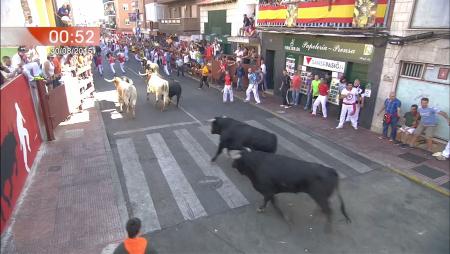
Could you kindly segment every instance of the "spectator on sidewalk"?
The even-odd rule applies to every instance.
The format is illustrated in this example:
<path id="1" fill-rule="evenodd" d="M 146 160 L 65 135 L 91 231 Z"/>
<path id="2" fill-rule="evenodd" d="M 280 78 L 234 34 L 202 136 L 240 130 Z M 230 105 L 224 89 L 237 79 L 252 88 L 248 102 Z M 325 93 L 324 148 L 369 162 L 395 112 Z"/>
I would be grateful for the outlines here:
<path id="1" fill-rule="evenodd" d="M 401 120 L 403 123 L 401 128 L 399 128 L 398 132 L 398 136 L 397 140 L 402 143 L 401 146 L 402 149 L 405 149 L 409 147 L 409 140 L 413 134 L 418 125 L 420 120 L 420 116 L 417 110 L 418 110 L 418 107 L 415 103 L 413 106 L 412 104 L 410 111 L 405 113 L 402 119 Z"/>
<path id="2" fill-rule="evenodd" d="M 147 239 L 141 236 L 141 220 L 138 218 L 132 218 L 128 220 L 126 226 L 126 230 L 129 237 L 126 239 L 115 249 L 114 254 L 145 254 L 156 253 L 156 251 L 149 246 Z"/>
<path id="3" fill-rule="evenodd" d="M 242 84 L 245 73 L 245 70 L 242 65 L 240 61 L 237 62 L 238 65 L 235 71 L 235 75 L 237 78 L 237 89 L 238 91 L 242 91 L 243 89 L 243 84 Z"/>
<path id="4" fill-rule="evenodd" d="M 360 111 L 364 106 L 364 97 L 365 87 L 361 85 L 361 83 L 359 79 L 355 79 L 353 86 L 357 91 L 358 95 L 357 98 L 356 107 L 356 111 L 354 115 L 355 121 L 358 122 L 359 118 Z M 348 115 L 347 117 L 347 121 L 351 121 L 350 117 Z"/>
<path id="5" fill-rule="evenodd" d="M 281 78 L 281 85 L 279 89 L 281 91 L 282 103 L 280 106 L 280 107 L 284 107 L 285 109 L 290 108 L 290 107 L 287 100 L 287 94 L 290 87 L 291 80 L 288 74 L 287 70 L 283 70 L 283 74 Z"/>
<path id="6" fill-rule="evenodd" d="M 200 85 L 198 89 L 202 89 L 203 85 L 203 83 L 204 85 L 205 83 L 208 88 L 210 87 L 208 83 L 208 80 L 209 70 L 206 64 L 203 64 L 201 71 L 202 76 L 200 81 Z"/>
<path id="7" fill-rule="evenodd" d="M 340 129 L 343 128 L 344 123 L 347 118 L 349 118 L 351 122 L 354 129 L 356 130 L 357 128 L 357 122 L 355 117 L 354 116 L 356 113 L 356 105 L 358 98 L 358 94 L 357 89 L 353 87 L 351 83 L 346 83 L 346 88 L 342 90 L 340 95 L 340 99 L 342 99 L 342 106 L 340 116 L 340 121 L 336 129 Z"/>
<path id="8" fill-rule="evenodd" d="M 307 110 L 310 106 L 311 104 L 311 110 L 312 108 L 312 74 L 308 74 L 305 84 L 306 92 L 307 99 L 305 103 L 304 110 Z"/>
<path id="9" fill-rule="evenodd" d="M 261 87 L 261 95 L 264 99 L 266 97 L 262 88 L 263 84 L 263 82 L 264 76 L 260 67 L 258 67 L 255 73 L 256 73 L 257 80 L 256 80 L 258 87 L 258 91 Z"/>
<path id="10" fill-rule="evenodd" d="M 11 60 L 12 59 L 8 56 L 3 56 L 2 59 L 3 68 L 2 72 L 6 80 L 14 77 L 23 72 L 21 67 L 13 67 Z"/>
<path id="11" fill-rule="evenodd" d="M 293 77 L 292 78 L 291 86 L 292 94 L 292 101 L 295 107 L 299 105 L 301 96 L 300 93 L 301 79 L 300 74 L 300 70 L 297 70 Z"/>
<path id="12" fill-rule="evenodd" d="M 340 95 L 345 88 L 346 90 L 347 83 L 347 79 L 344 77 L 343 76 L 340 80 L 339 84 L 338 85 L 338 89 Z M 339 111 L 337 112 L 342 112 L 342 108 L 343 98 L 340 97 L 339 102 Z M 338 120 L 337 118 L 338 122 L 340 119 L 340 115 L 338 115 Z"/>
<path id="13" fill-rule="evenodd" d="M 419 115 L 420 113 L 421 120 L 418 126 L 414 132 L 414 134 L 409 147 L 414 148 L 417 139 L 424 131 L 425 134 L 428 152 L 432 152 L 432 140 L 438 124 L 438 119 L 437 115 L 443 116 L 449 123 L 450 121 L 448 114 L 434 107 L 429 107 L 429 98 L 421 98 L 421 105 L 418 109 Z"/>
<path id="14" fill-rule="evenodd" d="M 315 101 L 313 105 L 313 110 L 312 115 L 315 116 L 316 116 L 316 110 L 320 103 L 321 105 L 323 117 L 323 118 L 327 118 L 327 111 L 326 106 L 329 90 L 329 88 L 326 79 L 322 79 L 319 85 L 318 89 L 319 91 L 319 95 Z"/>
<path id="15" fill-rule="evenodd" d="M 319 75 L 316 74 L 314 77 L 314 79 L 311 83 L 312 95 L 312 103 L 314 104 L 316 99 L 318 98 L 319 94 L 319 83 L 320 85 Z M 312 108 L 313 110 L 313 105 Z"/>
<path id="16" fill-rule="evenodd" d="M 233 102 L 233 95 L 232 86 L 231 77 L 228 71 L 226 71 L 225 74 L 224 80 L 225 83 L 223 91 L 223 102 L 225 103 L 227 102 L 227 98 L 229 95 L 230 101 L 231 102 Z"/>
<path id="17" fill-rule="evenodd" d="M 259 98 L 258 89 L 257 78 L 256 73 L 253 72 L 251 68 L 249 68 L 248 71 L 248 77 L 249 83 L 248 87 L 246 91 L 246 98 L 244 102 L 249 102 L 250 100 L 250 94 L 253 93 L 254 98 L 256 102 L 256 104 L 260 104 L 261 103 Z"/>
<path id="18" fill-rule="evenodd" d="M 266 93 L 267 89 L 267 68 L 265 62 L 263 58 L 261 58 L 260 63 L 261 70 L 263 74 L 263 80 L 261 88 L 262 88 L 263 94 L 264 95 Z"/>
<path id="19" fill-rule="evenodd" d="M 379 116 L 384 110 L 385 113 L 383 119 L 383 135 L 378 138 L 381 139 L 387 139 L 388 137 L 388 130 L 390 126 L 391 128 L 391 133 L 389 141 L 391 142 L 395 142 L 396 140 L 397 128 L 397 124 L 399 119 L 401 107 L 401 102 L 400 100 L 396 98 L 396 96 L 395 92 L 390 92 L 389 97 L 385 101 L 383 106 L 380 110 L 377 115 Z"/>
<path id="20" fill-rule="evenodd" d="M 51 89 L 55 88 L 58 84 L 58 82 L 55 78 L 55 68 L 53 63 L 54 55 L 51 54 L 47 56 L 47 60 L 44 62 L 43 67 L 43 75 L 45 79 L 47 82 L 47 86 Z"/>

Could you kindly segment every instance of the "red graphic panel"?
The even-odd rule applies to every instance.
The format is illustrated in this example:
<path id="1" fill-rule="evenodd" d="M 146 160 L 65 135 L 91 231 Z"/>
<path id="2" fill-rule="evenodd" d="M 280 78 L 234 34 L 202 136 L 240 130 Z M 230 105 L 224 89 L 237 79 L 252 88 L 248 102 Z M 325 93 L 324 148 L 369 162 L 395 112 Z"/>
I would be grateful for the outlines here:
<path id="1" fill-rule="evenodd" d="M 32 166 L 38 150 L 42 142 L 40 135 L 29 86 L 25 77 L 21 74 L 8 84 L 1 88 L 1 167 L 0 206 L 1 210 L 0 227 L 2 233 L 20 194 L 26 179 Z"/>

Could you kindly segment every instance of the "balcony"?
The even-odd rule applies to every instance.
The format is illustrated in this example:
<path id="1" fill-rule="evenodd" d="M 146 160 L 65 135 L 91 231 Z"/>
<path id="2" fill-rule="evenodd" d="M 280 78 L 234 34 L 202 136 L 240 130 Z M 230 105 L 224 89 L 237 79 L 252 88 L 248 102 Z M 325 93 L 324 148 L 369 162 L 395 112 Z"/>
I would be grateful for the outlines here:
<path id="1" fill-rule="evenodd" d="M 103 4 L 112 3 L 114 3 L 114 0 L 103 0 Z"/>
<path id="2" fill-rule="evenodd" d="M 256 23 L 257 27 L 278 27 L 301 28 L 365 28 L 384 27 L 387 8 L 389 4 L 390 0 L 378 0 L 377 4 L 373 4 L 368 2 L 356 7 L 354 2 L 345 0 L 325 1 L 310 0 L 304 1 L 294 1 L 294 3 L 287 3 L 287 1 L 272 1 L 263 0 L 258 6 L 257 20 Z M 354 18 L 353 16 L 355 12 L 360 13 L 360 17 Z"/>
<path id="3" fill-rule="evenodd" d="M 116 12 L 114 11 L 105 11 L 104 14 L 106 16 L 116 16 Z"/>
<path id="4" fill-rule="evenodd" d="M 114 30 L 118 28 L 117 27 L 116 24 L 105 24 L 105 28 L 108 29 Z"/>
<path id="5" fill-rule="evenodd" d="M 173 18 L 169 19 L 160 19 L 159 22 L 159 28 L 160 32 L 169 33 L 184 34 L 188 34 L 199 33 L 200 29 L 200 19 L 198 18 Z"/>

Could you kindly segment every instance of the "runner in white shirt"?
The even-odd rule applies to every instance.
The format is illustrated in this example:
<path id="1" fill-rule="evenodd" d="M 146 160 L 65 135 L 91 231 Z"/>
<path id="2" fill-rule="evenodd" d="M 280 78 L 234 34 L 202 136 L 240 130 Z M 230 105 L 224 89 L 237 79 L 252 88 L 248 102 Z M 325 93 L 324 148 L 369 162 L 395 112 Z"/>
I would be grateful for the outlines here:
<path id="1" fill-rule="evenodd" d="M 352 123 L 352 126 L 356 131 L 357 127 L 357 118 L 355 117 L 356 113 L 356 104 L 358 100 L 358 93 L 357 89 L 353 87 L 351 83 L 347 83 L 346 88 L 342 90 L 340 97 L 343 98 L 343 102 L 340 116 L 340 120 L 339 125 L 335 129 L 339 129 L 343 128 L 343 125 L 346 119 L 346 114 L 349 114 L 351 123 Z"/>

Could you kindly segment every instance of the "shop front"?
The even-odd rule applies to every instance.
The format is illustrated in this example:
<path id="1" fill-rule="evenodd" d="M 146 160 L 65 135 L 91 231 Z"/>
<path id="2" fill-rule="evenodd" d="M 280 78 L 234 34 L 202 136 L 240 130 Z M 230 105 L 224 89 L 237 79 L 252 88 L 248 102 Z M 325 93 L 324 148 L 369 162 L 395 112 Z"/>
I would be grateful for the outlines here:
<path id="1" fill-rule="evenodd" d="M 321 78 L 327 79 L 330 87 L 330 91 L 328 99 L 329 117 L 337 117 L 339 109 L 339 93 L 338 86 L 340 78 L 345 76 L 349 82 L 359 79 L 365 88 L 365 110 L 361 111 L 360 120 L 360 125 L 366 128 L 370 128 L 371 121 L 376 95 L 375 96 L 378 86 L 382 63 L 382 59 L 377 59 L 374 62 L 375 51 L 384 51 L 384 48 L 376 48 L 371 40 L 365 39 L 359 39 L 359 42 L 353 41 L 345 41 L 329 37 L 330 39 L 324 39 L 312 36 L 289 36 L 283 38 L 284 55 L 283 64 L 291 77 L 297 69 L 301 72 L 302 80 L 306 81 L 308 74 L 317 75 Z M 300 92 L 306 95 L 306 89 L 304 81 Z"/>

